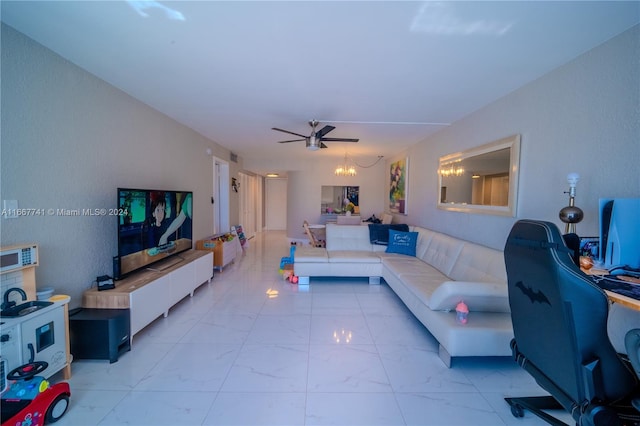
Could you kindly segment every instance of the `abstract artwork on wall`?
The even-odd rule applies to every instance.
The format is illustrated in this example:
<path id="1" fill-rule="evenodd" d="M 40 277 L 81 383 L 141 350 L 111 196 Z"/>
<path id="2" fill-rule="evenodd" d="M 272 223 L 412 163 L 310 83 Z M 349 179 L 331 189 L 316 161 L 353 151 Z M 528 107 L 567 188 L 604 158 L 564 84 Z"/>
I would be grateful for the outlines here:
<path id="1" fill-rule="evenodd" d="M 407 158 L 396 161 L 390 164 L 389 187 L 389 208 L 391 212 L 403 214 L 407 215 L 407 194 L 408 172 L 408 156 Z"/>

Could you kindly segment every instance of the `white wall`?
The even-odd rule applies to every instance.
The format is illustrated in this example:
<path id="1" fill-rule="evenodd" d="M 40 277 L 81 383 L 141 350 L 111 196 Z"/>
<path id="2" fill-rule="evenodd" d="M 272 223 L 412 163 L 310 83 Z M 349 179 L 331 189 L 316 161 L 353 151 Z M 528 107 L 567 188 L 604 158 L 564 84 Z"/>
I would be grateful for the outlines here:
<path id="1" fill-rule="evenodd" d="M 384 210 L 385 202 L 385 189 L 386 167 L 383 160 L 371 168 L 358 168 L 356 177 L 341 177 L 335 176 L 334 171 L 340 160 L 318 160 L 314 162 L 313 166 L 303 171 L 293 171 L 288 173 L 287 236 L 293 239 L 301 239 L 306 238 L 302 225 L 305 219 L 310 223 L 324 223 L 321 216 L 321 186 L 359 186 L 359 204 L 361 217 L 365 219 L 374 214 L 378 215 Z M 366 165 L 374 163 L 368 159 L 358 159 L 359 163 Z"/>
<path id="2" fill-rule="evenodd" d="M 602 197 L 640 197 L 640 61 L 640 25 L 630 30 L 533 82 L 466 117 L 409 150 L 410 161 L 409 188 L 411 198 L 407 217 L 397 216 L 395 220 L 421 225 L 492 247 L 502 249 L 511 226 L 519 217 L 555 222 L 563 232 L 565 226 L 558 218 L 558 211 L 568 204 L 566 174 L 577 171 L 582 177 L 577 187 L 576 205 L 584 210 L 585 219 L 577 225 L 578 235 L 595 236 L 598 230 L 598 199 Z M 444 211 L 436 209 L 438 157 L 499 139 L 517 133 L 521 134 L 521 154 L 517 218 L 512 218 Z"/>
<path id="3" fill-rule="evenodd" d="M 18 200 L 20 208 L 65 209 L 102 208 L 116 207 L 116 187 L 186 190 L 194 191 L 194 238 L 203 238 L 213 232 L 210 198 L 213 190 L 212 158 L 206 155 L 207 147 L 219 158 L 229 158 L 229 151 L 145 105 L 77 67 L 7 26 L 2 25 L 1 56 L 1 198 Z M 36 271 L 37 287 L 54 286 L 58 292 L 72 295 L 71 306 L 80 306 L 82 294 L 100 274 L 112 274 L 112 258 L 117 252 L 116 244 L 117 230 L 115 217 L 75 217 L 39 216 L 14 219 L 0 219 L 0 240 L 2 245 L 34 242 L 39 244 L 40 264 Z M 230 209 L 232 218 L 238 215 L 237 199 Z M 231 163 L 232 173 L 237 173 L 241 165 Z"/>

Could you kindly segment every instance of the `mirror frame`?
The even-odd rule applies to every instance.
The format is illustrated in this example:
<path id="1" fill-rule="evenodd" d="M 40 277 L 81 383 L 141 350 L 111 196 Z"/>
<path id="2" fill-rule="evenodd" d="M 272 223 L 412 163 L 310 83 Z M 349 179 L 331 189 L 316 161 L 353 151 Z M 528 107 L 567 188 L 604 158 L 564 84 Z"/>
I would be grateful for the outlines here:
<path id="1" fill-rule="evenodd" d="M 447 155 L 439 158 L 439 165 L 437 173 L 438 177 L 437 204 L 437 209 L 460 212 L 488 214 L 515 217 L 517 204 L 519 166 L 520 154 L 520 135 L 516 134 L 505 138 L 464 151 Z M 496 206 L 462 203 L 441 203 L 442 176 L 440 170 L 446 165 L 472 157 L 504 149 L 510 148 L 509 181 L 508 206 Z"/>

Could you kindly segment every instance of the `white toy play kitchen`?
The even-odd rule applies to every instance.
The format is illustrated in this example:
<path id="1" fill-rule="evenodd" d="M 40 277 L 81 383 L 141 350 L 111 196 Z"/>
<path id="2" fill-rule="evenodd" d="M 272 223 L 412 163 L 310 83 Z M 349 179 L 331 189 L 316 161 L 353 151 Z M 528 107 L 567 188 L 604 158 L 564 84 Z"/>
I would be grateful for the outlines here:
<path id="1" fill-rule="evenodd" d="M 35 244 L 3 248 L 0 252 L 0 282 L 2 294 L 0 317 L 0 363 L 2 380 L 7 372 L 19 366 L 32 361 L 47 361 L 48 367 L 41 375 L 48 378 L 64 368 L 65 379 L 70 377 L 70 362 L 68 333 L 67 306 L 70 299 L 68 296 L 54 296 L 47 300 L 36 300 L 35 268 L 38 264 L 38 250 Z"/>

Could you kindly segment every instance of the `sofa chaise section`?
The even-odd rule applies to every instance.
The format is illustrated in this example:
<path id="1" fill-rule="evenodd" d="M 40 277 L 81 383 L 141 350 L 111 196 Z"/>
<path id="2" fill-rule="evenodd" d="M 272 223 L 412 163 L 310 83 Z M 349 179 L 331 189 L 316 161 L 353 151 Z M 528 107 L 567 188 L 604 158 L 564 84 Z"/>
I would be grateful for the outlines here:
<path id="1" fill-rule="evenodd" d="M 439 354 L 445 365 L 450 366 L 452 357 L 473 356 L 511 356 L 510 342 L 513 337 L 507 292 L 506 273 L 502 252 L 420 227 L 411 227 L 411 231 L 418 233 L 415 256 L 387 253 L 384 246 L 371 244 L 367 226 L 327 225 L 327 236 L 326 249 L 303 248 L 295 253 L 294 268 L 302 283 L 309 283 L 309 276 L 330 276 L 369 277 L 370 283 L 376 283 L 382 277 L 418 320 L 422 322 L 439 343 Z M 456 321 L 455 306 L 462 300 L 470 309 L 468 324 L 461 324 Z"/>

